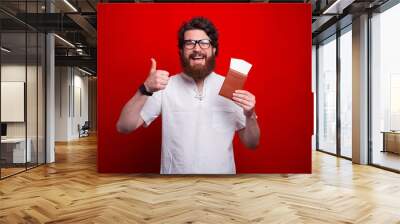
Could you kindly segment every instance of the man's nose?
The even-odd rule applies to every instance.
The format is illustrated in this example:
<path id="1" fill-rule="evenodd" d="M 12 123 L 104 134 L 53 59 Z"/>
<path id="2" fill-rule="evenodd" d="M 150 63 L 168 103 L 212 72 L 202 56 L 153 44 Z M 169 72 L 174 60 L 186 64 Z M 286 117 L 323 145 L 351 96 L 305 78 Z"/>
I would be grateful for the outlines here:
<path id="1" fill-rule="evenodd" d="M 200 43 L 196 43 L 193 49 L 194 50 L 200 51 L 201 47 L 200 49 Z"/>

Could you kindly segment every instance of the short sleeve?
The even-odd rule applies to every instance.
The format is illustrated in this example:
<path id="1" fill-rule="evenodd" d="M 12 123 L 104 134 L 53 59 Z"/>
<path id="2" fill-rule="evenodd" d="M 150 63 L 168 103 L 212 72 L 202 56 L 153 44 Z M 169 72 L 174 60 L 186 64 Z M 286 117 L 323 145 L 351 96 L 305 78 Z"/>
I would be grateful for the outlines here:
<path id="1" fill-rule="evenodd" d="M 140 115 L 144 122 L 144 127 L 148 127 L 160 114 L 161 112 L 162 100 L 162 96 L 163 90 L 155 92 L 155 93 L 151 96 L 147 99 L 140 113 Z"/>
<path id="2" fill-rule="evenodd" d="M 246 127 L 246 118 L 243 111 L 243 108 L 235 104 L 234 103 L 235 111 L 235 115 L 236 121 L 235 128 L 236 126 L 236 131 L 240 130 Z"/>

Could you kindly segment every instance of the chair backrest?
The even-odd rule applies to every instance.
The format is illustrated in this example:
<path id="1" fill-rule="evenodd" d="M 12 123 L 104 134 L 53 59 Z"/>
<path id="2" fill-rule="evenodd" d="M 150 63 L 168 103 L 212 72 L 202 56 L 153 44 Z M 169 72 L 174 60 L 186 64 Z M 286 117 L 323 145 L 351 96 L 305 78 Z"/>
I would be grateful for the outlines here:
<path id="1" fill-rule="evenodd" d="M 82 128 L 87 129 L 89 129 L 90 128 L 89 121 L 85 121 L 84 126 L 83 124 Z"/>

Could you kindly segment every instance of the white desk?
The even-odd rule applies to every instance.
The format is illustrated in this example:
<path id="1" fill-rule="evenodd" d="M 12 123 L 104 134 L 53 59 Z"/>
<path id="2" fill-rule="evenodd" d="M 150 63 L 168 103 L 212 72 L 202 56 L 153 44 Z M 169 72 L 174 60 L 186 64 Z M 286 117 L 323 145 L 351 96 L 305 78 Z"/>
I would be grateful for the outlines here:
<path id="1" fill-rule="evenodd" d="M 28 143 L 26 148 L 27 150 L 25 152 L 25 138 L 8 138 L 4 139 L 1 139 L 2 148 L 2 152 L 6 152 L 4 151 L 9 150 L 11 149 L 8 147 L 13 147 L 12 150 L 12 163 L 20 163 L 31 162 L 31 148 L 32 142 L 30 138 L 27 138 L 27 143 Z"/>

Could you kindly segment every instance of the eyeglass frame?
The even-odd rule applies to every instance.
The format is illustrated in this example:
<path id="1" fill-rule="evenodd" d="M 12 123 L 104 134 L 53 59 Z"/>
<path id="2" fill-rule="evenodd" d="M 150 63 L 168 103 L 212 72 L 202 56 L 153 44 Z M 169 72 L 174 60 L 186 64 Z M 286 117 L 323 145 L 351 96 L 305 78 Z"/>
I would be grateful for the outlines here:
<path id="1" fill-rule="evenodd" d="M 196 46 L 196 44 L 197 46 L 198 44 L 201 49 L 207 49 L 211 47 L 212 45 L 212 41 L 209 39 L 192 40 L 188 39 L 190 40 L 184 40 L 183 43 L 183 47 L 188 50 L 191 50 L 195 48 Z M 205 40 L 209 41 L 208 46 L 209 47 L 204 48 L 202 47 L 200 42 Z M 187 47 L 186 43 L 190 43 L 188 42 L 193 43 L 194 43 L 194 44 L 192 48 L 187 48 Z"/>

